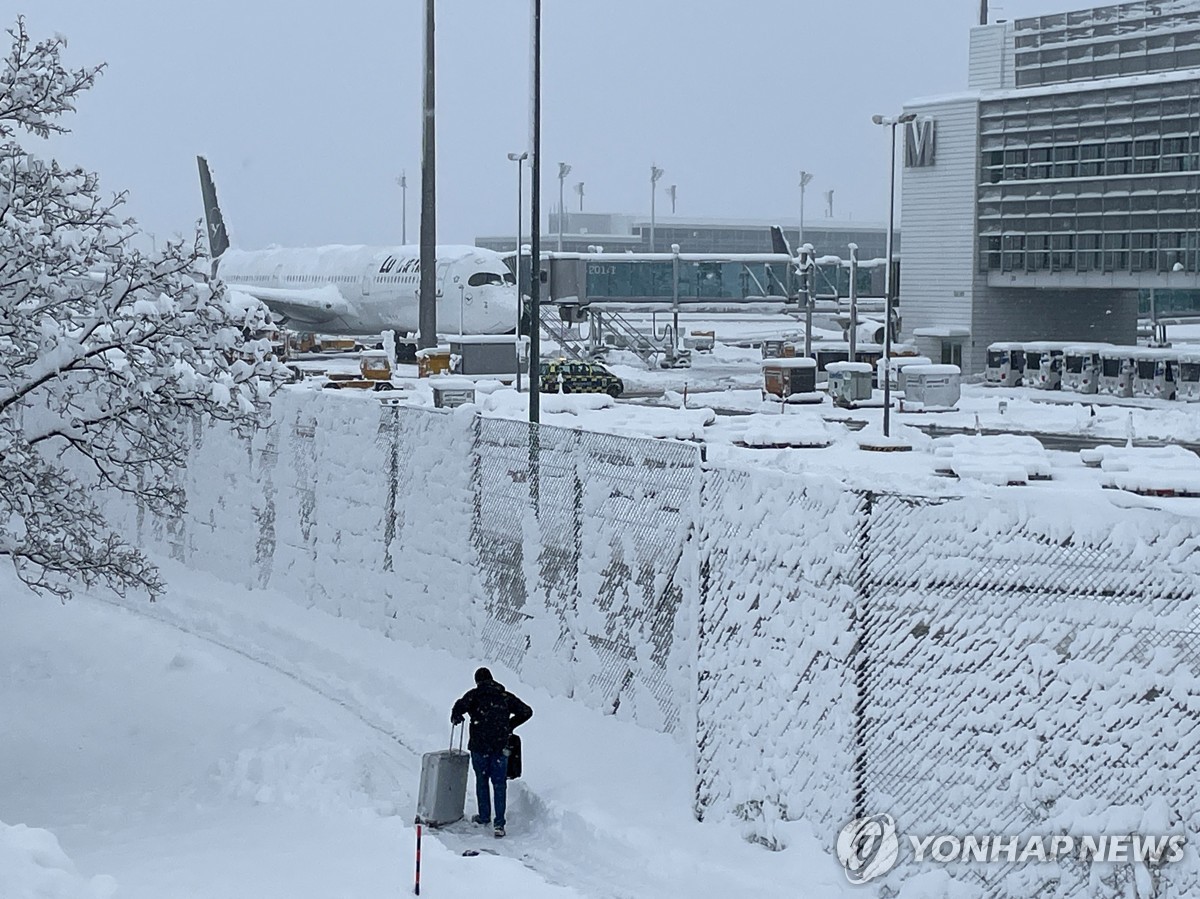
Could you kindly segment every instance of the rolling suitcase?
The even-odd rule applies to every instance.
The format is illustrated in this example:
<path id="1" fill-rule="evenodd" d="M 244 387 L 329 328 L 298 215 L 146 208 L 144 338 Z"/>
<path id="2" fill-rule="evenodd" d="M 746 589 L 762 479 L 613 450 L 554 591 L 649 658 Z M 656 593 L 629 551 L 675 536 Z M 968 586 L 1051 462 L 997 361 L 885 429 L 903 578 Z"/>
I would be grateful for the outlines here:
<path id="1" fill-rule="evenodd" d="M 436 827 L 453 823 L 461 819 L 464 813 L 470 754 L 462 749 L 465 724 L 459 734 L 459 749 L 453 748 L 454 726 L 451 731 L 450 749 L 425 753 L 422 758 L 421 776 L 418 797 L 417 820 L 421 823 Z"/>

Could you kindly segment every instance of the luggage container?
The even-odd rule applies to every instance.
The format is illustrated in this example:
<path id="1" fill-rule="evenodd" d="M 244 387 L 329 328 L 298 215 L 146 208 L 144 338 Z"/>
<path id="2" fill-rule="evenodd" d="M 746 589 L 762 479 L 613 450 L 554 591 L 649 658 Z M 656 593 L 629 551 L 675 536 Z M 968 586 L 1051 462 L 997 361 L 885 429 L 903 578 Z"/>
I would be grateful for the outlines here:
<path id="1" fill-rule="evenodd" d="M 837 362 L 829 364 L 826 370 L 828 378 L 828 391 L 835 405 L 846 407 L 850 407 L 861 401 L 872 399 L 872 367 L 869 363 L 847 362 Z"/>
<path id="2" fill-rule="evenodd" d="M 911 365 L 928 365 L 933 363 L 931 358 L 923 356 L 902 356 L 892 358 L 889 365 L 891 390 L 900 392 L 904 392 L 906 381 L 905 370 Z M 877 387 L 882 389 L 884 381 L 884 367 L 882 357 L 875 361 Z"/>
<path id="3" fill-rule="evenodd" d="M 1178 351 L 1168 349 L 1148 348 L 1136 348 L 1133 355 L 1134 366 L 1132 391 L 1134 396 L 1140 396 L 1170 400 L 1175 398 L 1176 390 L 1176 374 L 1178 366 Z"/>
<path id="4" fill-rule="evenodd" d="M 961 370 L 957 365 L 943 364 L 932 364 L 928 365 L 909 366 L 906 373 L 906 391 L 900 407 L 902 411 L 917 411 L 954 410 L 960 397 L 961 385 Z"/>
<path id="5" fill-rule="evenodd" d="M 773 396 L 787 402 L 809 402 L 818 403 L 823 401 L 823 395 L 817 392 L 816 383 L 817 361 L 806 357 L 765 359 L 761 362 L 763 373 L 763 384 L 762 393 L 763 399 Z"/>
<path id="6" fill-rule="evenodd" d="M 1098 389 L 1100 394 L 1122 397 L 1129 397 L 1133 395 L 1133 378 L 1135 365 L 1133 355 L 1138 350 L 1134 346 L 1117 346 L 1101 351 L 1101 365 Z"/>
<path id="7" fill-rule="evenodd" d="M 990 344 L 987 350 L 987 359 L 985 371 L 985 384 L 992 386 L 1015 387 L 1021 385 L 1025 367 L 1024 351 L 1020 343 L 1006 342 Z"/>
<path id="8" fill-rule="evenodd" d="M 785 340 L 781 339 L 766 339 L 762 341 L 760 348 L 763 359 L 775 358 L 779 358 L 783 356 Z"/>
<path id="9" fill-rule="evenodd" d="M 1061 381 L 1064 349 L 1067 344 L 1059 342 L 1039 341 L 1024 344 L 1025 368 L 1023 375 L 1024 386 L 1047 390 L 1061 389 Z"/>
<path id="10" fill-rule="evenodd" d="M 455 727 L 451 729 L 450 749 L 425 753 L 422 757 L 422 763 L 418 797 L 417 821 L 431 826 L 438 827 L 456 822 L 464 816 L 468 772 L 470 765 L 470 754 L 462 749 L 463 737 L 465 730 L 465 723 L 459 733 L 459 748 L 453 748 Z"/>
<path id="11" fill-rule="evenodd" d="M 438 347 L 419 350 L 416 354 L 418 366 L 418 377 L 423 378 L 435 375 L 452 373 L 452 355 L 448 347 Z"/>
<path id="12" fill-rule="evenodd" d="M 1083 394 L 1094 394 L 1098 392 L 1102 352 L 1113 348 L 1108 343 L 1068 345 L 1063 352 L 1062 389 Z"/>
<path id="13" fill-rule="evenodd" d="M 1179 363 L 1179 371 L 1177 379 L 1177 398 L 1186 401 L 1200 401 L 1200 348 L 1189 348 L 1180 350 Z"/>

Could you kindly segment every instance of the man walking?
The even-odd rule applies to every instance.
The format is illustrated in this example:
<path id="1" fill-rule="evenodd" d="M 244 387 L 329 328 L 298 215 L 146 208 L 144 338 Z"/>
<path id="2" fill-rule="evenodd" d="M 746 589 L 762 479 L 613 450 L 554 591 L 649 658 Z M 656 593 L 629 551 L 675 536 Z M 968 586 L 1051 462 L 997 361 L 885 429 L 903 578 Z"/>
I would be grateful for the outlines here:
<path id="1" fill-rule="evenodd" d="M 492 823 L 492 803 L 488 785 L 490 781 L 495 803 L 494 834 L 497 838 L 505 836 L 505 821 L 508 751 L 508 740 L 514 729 L 532 717 L 532 709 L 494 680 L 488 668 L 482 667 L 475 672 L 475 687 L 455 702 L 451 712 L 451 722 L 456 725 L 462 723 L 464 714 L 471 718 L 468 747 L 476 780 L 478 813 L 473 819 L 476 824 Z"/>

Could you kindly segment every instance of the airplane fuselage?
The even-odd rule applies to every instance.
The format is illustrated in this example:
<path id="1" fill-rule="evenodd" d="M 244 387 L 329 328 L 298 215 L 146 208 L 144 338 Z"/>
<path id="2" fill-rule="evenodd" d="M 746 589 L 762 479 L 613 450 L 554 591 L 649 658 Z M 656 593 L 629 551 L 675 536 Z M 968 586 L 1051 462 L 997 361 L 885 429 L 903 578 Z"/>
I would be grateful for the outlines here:
<path id="1" fill-rule="evenodd" d="M 420 257 L 418 246 L 377 247 L 336 245 L 316 248 L 278 248 L 256 251 L 226 250 L 219 259 L 217 276 L 232 288 L 243 290 L 263 300 L 287 328 L 331 334 L 376 334 L 390 329 L 402 334 L 418 332 Z M 500 334 L 515 330 L 519 304 L 512 275 L 498 253 L 473 246 L 440 246 L 436 248 L 437 326 L 441 334 Z"/>

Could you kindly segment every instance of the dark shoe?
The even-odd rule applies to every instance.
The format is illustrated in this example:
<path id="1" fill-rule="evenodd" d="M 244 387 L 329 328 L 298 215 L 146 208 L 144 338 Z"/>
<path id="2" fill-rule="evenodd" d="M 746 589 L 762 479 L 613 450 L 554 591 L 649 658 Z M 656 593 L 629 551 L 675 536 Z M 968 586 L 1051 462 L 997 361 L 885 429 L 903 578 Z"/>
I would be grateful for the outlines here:
<path id="1" fill-rule="evenodd" d="M 478 814 L 472 817 L 472 823 L 479 825 L 486 825 L 490 823 L 490 819 L 484 818 Z"/>
<path id="2" fill-rule="evenodd" d="M 505 828 L 501 826 L 496 826 L 494 829 L 494 835 L 496 839 L 505 837 Z"/>

